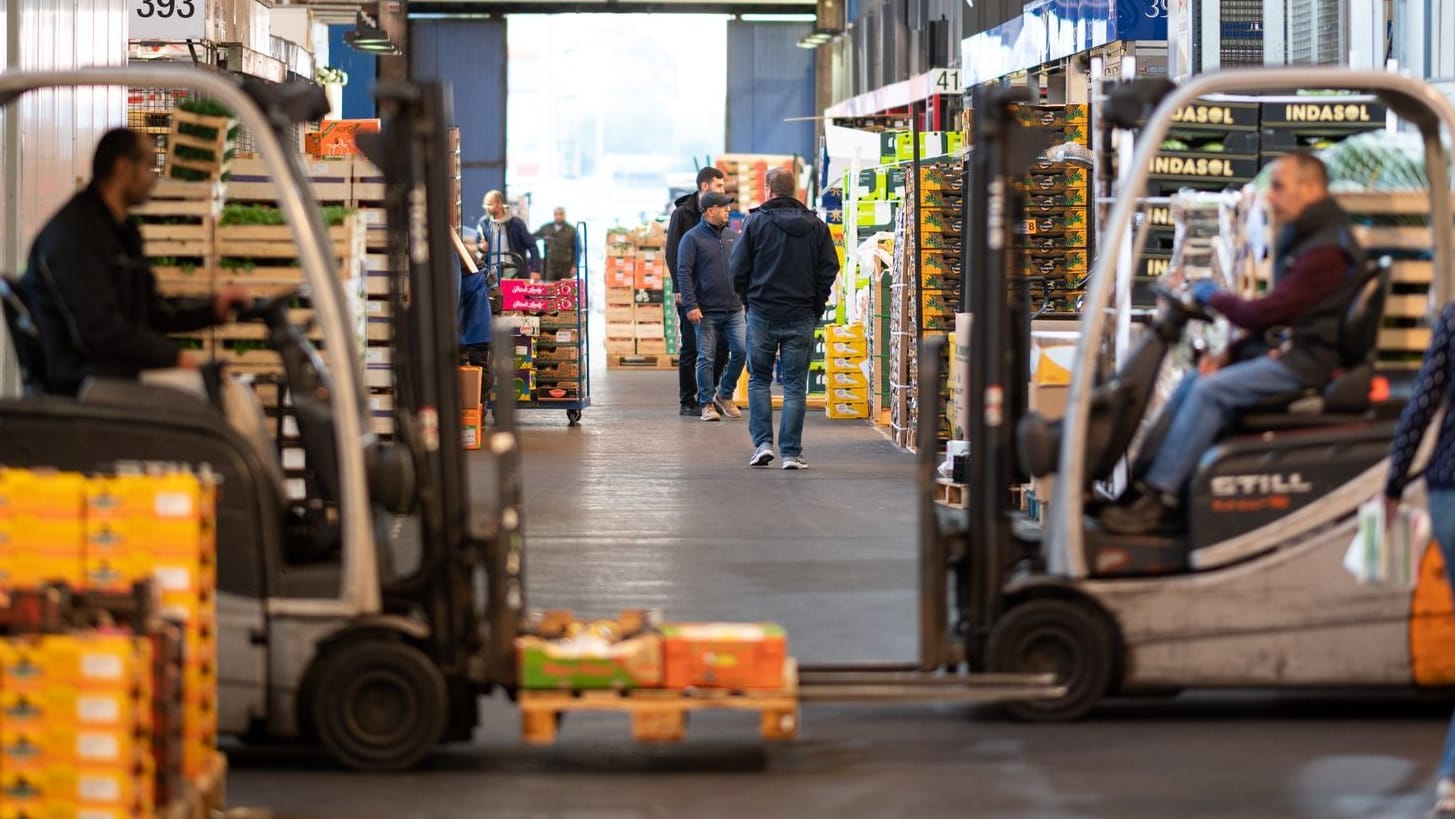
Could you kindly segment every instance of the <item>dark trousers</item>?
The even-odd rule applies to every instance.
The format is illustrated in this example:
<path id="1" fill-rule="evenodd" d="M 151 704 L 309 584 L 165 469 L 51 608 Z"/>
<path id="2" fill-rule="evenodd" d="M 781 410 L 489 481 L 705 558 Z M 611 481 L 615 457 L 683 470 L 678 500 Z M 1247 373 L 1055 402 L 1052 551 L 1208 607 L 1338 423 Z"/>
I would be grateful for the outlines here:
<path id="1" fill-rule="evenodd" d="M 679 402 L 681 406 L 698 408 L 696 370 L 698 354 L 696 332 L 696 327 L 687 318 L 685 308 L 680 304 L 676 306 L 679 321 Z M 728 358 L 728 351 L 726 343 L 717 346 L 713 369 L 714 384 L 720 383 Z"/>

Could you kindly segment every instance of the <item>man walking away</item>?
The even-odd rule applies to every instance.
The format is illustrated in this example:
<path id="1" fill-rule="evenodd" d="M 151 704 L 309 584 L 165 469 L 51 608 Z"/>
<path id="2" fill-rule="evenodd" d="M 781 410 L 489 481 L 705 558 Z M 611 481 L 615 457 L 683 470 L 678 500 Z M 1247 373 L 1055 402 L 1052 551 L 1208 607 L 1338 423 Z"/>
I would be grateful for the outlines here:
<path id="1" fill-rule="evenodd" d="M 733 391 L 744 366 L 746 339 L 742 304 L 734 289 L 728 266 L 735 236 L 727 227 L 730 199 L 722 193 L 708 192 L 701 196 L 703 220 L 683 237 L 677 255 L 679 266 L 677 277 L 682 283 L 682 305 L 690 322 L 695 325 L 698 351 L 696 381 L 702 421 L 720 421 L 722 415 L 738 419 L 742 414 L 732 400 Z M 718 380 L 713 380 L 713 367 L 718 349 L 724 340 L 729 352 L 727 364 Z"/>
<path id="2" fill-rule="evenodd" d="M 765 466 L 773 460 L 771 385 L 775 362 L 781 365 L 784 398 L 778 438 L 783 470 L 808 468 L 801 452 L 808 372 L 815 328 L 824 311 L 839 268 L 838 256 L 826 224 L 795 198 L 795 180 L 789 169 L 775 168 L 768 171 L 767 184 L 771 198 L 751 213 L 729 261 L 736 291 L 747 307 L 747 338 L 749 354 L 749 427 L 755 449 L 749 466 Z"/>
<path id="3" fill-rule="evenodd" d="M 699 413 L 696 368 L 697 353 L 696 334 L 687 317 L 683 304 L 681 283 L 678 279 L 678 263 L 677 254 L 682 237 L 700 222 L 702 217 L 700 197 L 709 191 L 721 194 L 724 190 L 724 173 L 717 168 L 708 166 L 701 169 L 696 176 L 697 191 L 683 196 L 675 201 L 666 236 L 665 258 L 668 270 L 673 282 L 674 300 L 679 319 L 679 415 L 696 417 Z M 719 347 L 714 366 L 714 384 L 726 366 L 727 352 L 726 347 Z"/>
<path id="4" fill-rule="evenodd" d="M 534 237 L 545 240 L 544 277 L 546 281 L 556 281 L 574 278 L 578 260 L 577 234 L 575 228 L 567 222 L 564 208 L 558 207 L 554 211 L 554 221 L 543 226 L 536 231 Z"/>

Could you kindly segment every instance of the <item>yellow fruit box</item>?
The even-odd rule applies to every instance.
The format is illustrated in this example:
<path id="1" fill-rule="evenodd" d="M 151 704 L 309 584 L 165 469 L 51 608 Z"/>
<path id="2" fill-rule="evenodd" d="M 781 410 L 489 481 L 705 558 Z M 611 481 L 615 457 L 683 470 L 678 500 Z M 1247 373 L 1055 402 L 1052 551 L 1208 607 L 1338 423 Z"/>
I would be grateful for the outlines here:
<path id="1" fill-rule="evenodd" d="M 153 784 L 148 776 L 144 776 L 145 766 L 132 765 L 126 768 L 101 768 L 79 767 L 76 771 L 76 801 L 87 810 L 92 806 L 111 808 L 144 808 L 151 803 Z M 138 767 L 144 768 L 139 773 Z"/>
<path id="2" fill-rule="evenodd" d="M 33 518 L 62 521 L 81 521 L 84 517 L 86 477 L 77 473 L 59 472 L 44 470 L 8 470 L 0 470 L 0 520 L 7 518 Z"/>
<path id="3" fill-rule="evenodd" d="M 825 326 L 825 334 L 828 342 L 864 340 L 865 336 L 865 327 L 861 324 L 838 324 Z"/>
<path id="4" fill-rule="evenodd" d="M 867 403 L 869 399 L 868 387 L 829 387 L 827 398 L 830 402 L 840 403 Z"/>
<path id="5" fill-rule="evenodd" d="M 869 413 L 868 403 L 864 401 L 845 402 L 837 401 L 829 401 L 826 405 L 826 416 L 831 419 L 858 419 L 867 418 Z"/>
<path id="6" fill-rule="evenodd" d="M 180 472 L 159 476 L 132 475 L 90 478 L 86 488 L 86 513 L 89 520 L 150 520 L 161 523 L 187 523 L 193 521 L 212 521 L 215 517 L 216 487 L 211 481 L 205 481 L 190 473 Z"/>
<path id="7" fill-rule="evenodd" d="M 829 340 L 826 346 L 826 357 L 846 358 L 857 357 L 862 358 L 868 355 L 867 339 L 861 338 Z"/>
<path id="8" fill-rule="evenodd" d="M 850 370 L 828 370 L 826 382 L 830 389 L 841 388 L 868 388 L 868 378 L 858 367 Z"/>
<path id="9" fill-rule="evenodd" d="M 825 358 L 825 371 L 831 375 L 837 372 L 861 372 L 866 357 L 862 355 L 852 356 L 836 356 L 831 354 Z"/>

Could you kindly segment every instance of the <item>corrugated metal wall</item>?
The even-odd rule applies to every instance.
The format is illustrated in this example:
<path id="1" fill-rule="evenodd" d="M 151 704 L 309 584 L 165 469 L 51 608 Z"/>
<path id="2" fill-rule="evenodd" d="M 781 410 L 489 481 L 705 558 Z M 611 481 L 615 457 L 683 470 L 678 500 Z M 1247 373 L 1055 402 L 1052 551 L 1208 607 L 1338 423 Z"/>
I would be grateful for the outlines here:
<path id="1" fill-rule="evenodd" d="M 124 88 L 88 88 L 30 93 L 17 104 L 15 120 L 6 124 L 4 153 L 6 249 L 5 266 L 17 270 L 35 232 L 89 174 L 90 158 L 96 141 L 106 129 L 126 124 Z M 4 0 L 7 23 L 6 67 L 11 69 L 42 70 L 126 64 L 127 22 L 125 0 Z"/>
<path id="2" fill-rule="evenodd" d="M 467 223 L 471 224 L 486 191 L 505 188 L 506 154 L 507 23 L 504 19 L 412 21 L 410 32 L 411 68 L 415 79 L 438 78 L 449 82 L 453 89 L 455 123 L 461 128 L 461 164 L 463 205 Z"/>
<path id="3" fill-rule="evenodd" d="M 785 122 L 785 118 L 812 116 L 817 113 L 814 109 L 814 51 L 797 48 L 797 41 L 813 30 L 811 24 L 759 23 L 732 21 L 728 25 L 727 153 L 795 154 L 811 158 L 814 154 L 815 123 L 811 121 Z"/>

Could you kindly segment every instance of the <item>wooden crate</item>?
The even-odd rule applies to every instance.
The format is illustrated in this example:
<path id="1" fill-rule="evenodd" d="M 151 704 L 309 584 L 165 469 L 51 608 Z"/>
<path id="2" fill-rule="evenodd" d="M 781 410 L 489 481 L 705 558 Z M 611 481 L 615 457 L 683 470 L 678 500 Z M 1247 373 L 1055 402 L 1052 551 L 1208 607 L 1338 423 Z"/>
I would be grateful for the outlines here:
<path id="1" fill-rule="evenodd" d="M 352 203 L 352 160 L 304 160 L 304 169 L 310 185 L 312 199 L 322 205 L 347 205 Z M 278 201 L 278 189 L 263 160 L 255 158 L 239 158 L 231 166 L 227 189 L 228 201 L 260 203 L 276 205 Z"/>
<path id="2" fill-rule="evenodd" d="M 385 198 L 386 187 L 383 173 L 379 168 L 362 156 L 355 156 L 351 162 L 352 176 L 352 198 L 354 203 L 361 206 L 381 206 Z"/>
<path id="3" fill-rule="evenodd" d="M 756 712 L 759 716 L 759 732 L 762 739 L 769 741 L 791 740 L 797 736 L 799 721 L 796 662 L 789 658 L 785 668 L 786 687 L 774 690 L 655 689 L 567 691 L 523 690 L 518 692 L 518 706 L 521 713 L 523 741 L 533 744 L 548 744 L 554 741 L 560 721 L 566 713 L 587 711 L 628 713 L 631 717 L 634 740 L 643 742 L 675 742 L 685 738 L 688 715 L 693 711 L 724 710 Z"/>
<path id="4" fill-rule="evenodd" d="M 176 297 L 204 297 L 213 294 L 215 273 L 215 219 L 222 206 L 223 190 L 218 182 L 190 182 L 174 180 L 159 180 L 148 203 L 134 210 L 144 242 L 144 252 L 150 261 L 162 295 Z"/>
<path id="5" fill-rule="evenodd" d="M 201 114 L 177 109 L 171 112 L 163 177 L 170 180 L 183 170 L 201 173 L 214 180 L 220 179 L 229 169 L 236 146 L 229 133 L 236 125 L 236 121 L 230 117 Z M 185 157 L 178 154 L 178 148 L 187 148 L 207 153 L 207 157 Z M 213 130 L 215 136 L 205 137 L 182 131 L 187 127 Z"/>
<path id="6" fill-rule="evenodd" d="M 257 297 L 272 297 L 303 286 L 305 278 L 301 269 L 296 266 L 297 249 L 288 226 L 218 225 L 216 243 L 218 284 L 238 282 L 252 289 Z M 364 266 L 362 218 L 355 214 L 347 219 L 344 224 L 328 228 L 332 254 L 339 275 L 347 280 L 356 280 Z"/>

